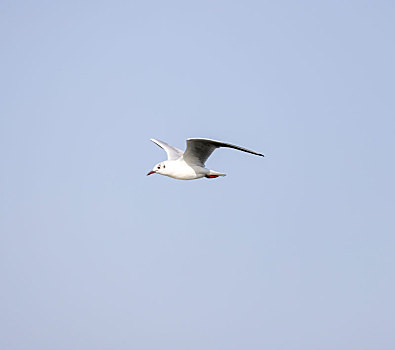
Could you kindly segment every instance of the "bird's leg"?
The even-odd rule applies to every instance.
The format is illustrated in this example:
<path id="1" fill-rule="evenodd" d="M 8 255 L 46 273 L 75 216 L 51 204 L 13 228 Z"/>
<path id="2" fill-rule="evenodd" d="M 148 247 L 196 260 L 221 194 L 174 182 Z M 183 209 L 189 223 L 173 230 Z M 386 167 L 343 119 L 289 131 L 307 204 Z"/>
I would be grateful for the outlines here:
<path id="1" fill-rule="evenodd" d="M 205 175 L 206 178 L 215 178 L 219 177 L 219 175 Z"/>

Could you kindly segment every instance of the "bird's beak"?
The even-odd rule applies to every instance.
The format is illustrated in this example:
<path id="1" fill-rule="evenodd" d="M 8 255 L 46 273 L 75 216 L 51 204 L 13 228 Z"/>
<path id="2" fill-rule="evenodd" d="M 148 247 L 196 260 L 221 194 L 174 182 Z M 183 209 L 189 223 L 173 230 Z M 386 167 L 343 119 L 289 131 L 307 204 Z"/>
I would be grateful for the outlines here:
<path id="1" fill-rule="evenodd" d="M 147 173 L 147 176 L 153 174 L 157 172 L 155 171 L 151 171 Z"/>

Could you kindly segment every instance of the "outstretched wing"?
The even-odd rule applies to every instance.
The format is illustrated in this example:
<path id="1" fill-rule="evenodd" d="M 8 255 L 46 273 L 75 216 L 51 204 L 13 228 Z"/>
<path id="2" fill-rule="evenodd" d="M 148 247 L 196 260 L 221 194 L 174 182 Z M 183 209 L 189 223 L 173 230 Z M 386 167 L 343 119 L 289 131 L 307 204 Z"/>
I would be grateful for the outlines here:
<path id="1" fill-rule="evenodd" d="M 149 139 L 153 142 L 163 149 L 164 149 L 167 154 L 168 160 L 175 160 L 179 158 L 183 155 L 184 152 L 179 149 L 175 147 L 171 146 L 164 142 L 156 139 Z"/>
<path id="2" fill-rule="evenodd" d="M 218 141 L 209 139 L 199 138 L 192 138 L 187 140 L 187 147 L 184 153 L 183 158 L 188 164 L 195 165 L 204 166 L 206 161 L 216 148 L 225 147 L 231 148 L 246 152 L 260 156 L 264 157 L 264 155 L 242 147 Z"/>

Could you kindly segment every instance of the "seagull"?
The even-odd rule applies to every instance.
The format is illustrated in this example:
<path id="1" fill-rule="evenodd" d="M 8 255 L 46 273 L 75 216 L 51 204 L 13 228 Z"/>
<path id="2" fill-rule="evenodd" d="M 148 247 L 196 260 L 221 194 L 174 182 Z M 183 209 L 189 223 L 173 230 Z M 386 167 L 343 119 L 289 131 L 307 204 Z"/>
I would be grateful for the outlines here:
<path id="1" fill-rule="evenodd" d="M 227 176 L 225 174 L 205 168 L 205 163 L 214 150 L 221 147 L 226 147 L 235 149 L 264 157 L 264 155 L 242 147 L 214 140 L 203 138 L 190 138 L 186 140 L 187 146 L 185 152 L 162 141 L 155 139 L 149 139 L 164 150 L 167 154 L 168 159 L 157 164 L 156 164 L 152 170 L 148 172 L 147 176 L 155 173 L 182 180 L 191 180 L 205 177 L 210 179 L 219 177 L 220 176 Z"/>

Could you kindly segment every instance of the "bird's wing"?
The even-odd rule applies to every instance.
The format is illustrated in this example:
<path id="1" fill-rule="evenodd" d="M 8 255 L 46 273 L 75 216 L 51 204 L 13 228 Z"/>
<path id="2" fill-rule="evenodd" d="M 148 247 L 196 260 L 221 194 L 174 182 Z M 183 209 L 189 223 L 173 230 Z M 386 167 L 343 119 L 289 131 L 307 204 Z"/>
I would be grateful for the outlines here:
<path id="1" fill-rule="evenodd" d="M 175 160 L 179 158 L 183 155 L 184 152 L 179 149 L 175 147 L 171 146 L 164 142 L 156 139 L 149 139 L 153 142 L 163 149 L 164 149 L 167 154 L 168 158 L 168 160 Z"/>
<path id="2" fill-rule="evenodd" d="M 246 152 L 260 156 L 264 157 L 264 155 L 242 147 L 218 141 L 209 139 L 199 138 L 191 138 L 187 140 L 187 147 L 184 153 L 183 158 L 188 164 L 195 165 L 204 166 L 206 161 L 216 148 L 225 147 L 231 148 Z"/>

